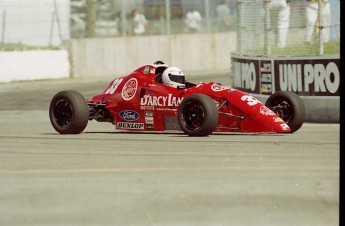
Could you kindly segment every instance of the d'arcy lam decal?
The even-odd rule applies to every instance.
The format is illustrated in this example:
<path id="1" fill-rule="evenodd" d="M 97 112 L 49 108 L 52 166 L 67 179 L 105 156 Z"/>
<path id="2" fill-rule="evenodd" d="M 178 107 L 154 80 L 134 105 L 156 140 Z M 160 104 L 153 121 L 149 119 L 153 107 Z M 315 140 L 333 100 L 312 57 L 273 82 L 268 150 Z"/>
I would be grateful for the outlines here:
<path id="1" fill-rule="evenodd" d="M 173 97 L 171 93 L 167 96 L 152 96 L 148 94 L 146 95 L 145 95 L 141 98 L 140 103 L 141 106 L 158 106 L 162 107 L 165 106 L 172 107 L 177 106 L 182 102 L 183 98 L 181 97 Z"/>

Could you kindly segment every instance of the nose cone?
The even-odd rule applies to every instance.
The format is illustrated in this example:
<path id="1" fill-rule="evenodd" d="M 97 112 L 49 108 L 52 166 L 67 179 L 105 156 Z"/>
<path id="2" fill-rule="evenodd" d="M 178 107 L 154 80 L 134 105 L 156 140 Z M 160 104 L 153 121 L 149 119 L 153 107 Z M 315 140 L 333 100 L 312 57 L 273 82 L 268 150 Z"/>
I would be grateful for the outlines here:
<path id="1" fill-rule="evenodd" d="M 266 124 L 267 126 L 271 127 L 274 132 L 281 133 L 287 133 L 291 132 L 291 131 L 290 127 L 286 124 L 286 122 L 275 113 L 271 110 L 262 104 L 262 105 L 257 107 L 258 111 L 258 112 L 257 116 L 259 120 Z"/>
<path id="2" fill-rule="evenodd" d="M 272 127 L 275 131 L 275 132 L 284 133 L 290 133 L 291 131 L 290 127 L 283 121 L 284 120 L 277 116 L 273 117 L 272 116 L 273 121 L 271 125 Z"/>

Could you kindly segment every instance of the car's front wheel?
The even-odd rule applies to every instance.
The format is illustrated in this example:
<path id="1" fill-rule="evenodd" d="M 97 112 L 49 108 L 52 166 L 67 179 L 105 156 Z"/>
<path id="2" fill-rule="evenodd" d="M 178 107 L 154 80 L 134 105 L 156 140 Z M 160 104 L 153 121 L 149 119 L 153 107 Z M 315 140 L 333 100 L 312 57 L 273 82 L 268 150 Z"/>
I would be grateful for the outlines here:
<path id="1" fill-rule="evenodd" d="M 218 110 L 216 105 L 212 98 L 206 95 L 202 94 L 193 94 L 186 97 L 181 103 L 178 109 L 178 121 L 181 128 L 184 132 L 190 136 L 206 136 L 212 133 L 216 127 L 218 122 Z"/>
<path id="2" fill-rule="evenodd" d="M 303 102 L 299 96 L 295 93 L 290 91 L 280 91 L 271 95 L 266 101 L 265 105 L 278 115 L 279 117 L 283 119 L 286 124 L 291 128 L 291 132 L 295 132 L 301 127 L 304 122 L 305 116 L 305 107 Z"/>
<path id="3" fill-rule="evenodd" d="M 49 115 L 51 123 L 55 130 L 61 134 L 78 134 L 82 132 L 86 127 L 88 123 L 89 115 L 89 107 L 86 102 L 85 98 L 77 91 L 70 90 L 68 91 L 62 91 L 56 94 L 52 99 L 50 103 L 49 111 Z"/>

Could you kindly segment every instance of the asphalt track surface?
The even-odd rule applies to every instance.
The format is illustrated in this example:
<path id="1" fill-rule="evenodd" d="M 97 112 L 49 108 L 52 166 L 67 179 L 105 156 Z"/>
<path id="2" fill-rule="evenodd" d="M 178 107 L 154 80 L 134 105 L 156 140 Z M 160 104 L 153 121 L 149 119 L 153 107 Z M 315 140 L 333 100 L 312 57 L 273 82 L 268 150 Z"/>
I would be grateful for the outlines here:
<path id="1" fill-rule="evenodd" d="M 50 100 L 56 92 L 67 89 L 77 90 L 87 97 L 97 94 L 103 90 L 110 80 L 62 80 L 0 84 L 0 225 L 4 226 L 21 225 L 63 226 L 70 225 L 118 225 L 125 226 L 129 225 L 148 226 L 156 225 L 239 226 L 293 226 L 328 226 L 339 225 L 339 200 L 340 128 L 339 124 L 325 124 L 305 123 L 300 130 L 293 134 L 233 134 L 229 135 L 215 134 L 203 138 L 185 136 L 181 133 L 162 133 L 154 134 L 117 132 L 110 123 L 90 122 L 84 133 L 77 135 L 58 135 L 49 123 L 48 108 Z M 227 77 L 208 78 L 227 83 Z"/>

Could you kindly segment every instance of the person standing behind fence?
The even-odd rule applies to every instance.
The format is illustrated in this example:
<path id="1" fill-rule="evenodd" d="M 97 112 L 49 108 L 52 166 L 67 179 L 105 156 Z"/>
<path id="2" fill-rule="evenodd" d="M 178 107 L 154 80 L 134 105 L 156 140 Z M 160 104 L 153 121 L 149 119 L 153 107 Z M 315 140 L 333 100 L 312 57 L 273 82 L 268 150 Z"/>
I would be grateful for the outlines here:
<path id="1" fill-rule="evenodd" d="M 217 6 L 216 11 L 217 9 L 218 21 L 219 31 L 225 31 L 229 30 L 231 23 L 231 18 L 230 9 L 228 5 L 228 0 L 222 0 L 220 4 Z"/>
<path id="2" fill-rule="evenodd" d="M 144 33 L 146 32 L 146 28 L 148 21 L 147 23 L 146 17 L 142 14 L 136 9 L 133 9 L 131 14 L 132 16 L 132 28 L 135 35 L 145 34 Z"/>
<path id="3" fill-rule="evenodd" d="M 319 6 L 318 0 L 308 0 L 309 3 L 306 8 L 306 25 L 305 42 L 309 43 L 311 42 L 314 31 L 314 29 L 317 33 L 320 29 L 323 35 L 323 42 L 327 42 L 329 41 L 329 37 L 330 15 L 330 5 L 328 0 L 321 0 L 321 16 L 320 25 L 318 19 L 319 12 L 318 14 Z"/>
<path id="4" fill-rule="evenodd" d="M 264 0 L 264 2 L 268 4 L 268 9 L 271 10 L 277 10 L 277 20 L 276 18 L 277 26 L 277 46 L 280 48 L 286 48 L 287 33 L 288 35 L 289 25 L 290 11 L 289 0 Z"/>
<path id="5" fill-rule="evenodd" d="M 193 7 L 192 6 L 188 12 L 187 12 L 185 20 L 185 32 L 197 33 L 201 31 L 201 22 L 202 18 L 200 13 Z"/>

